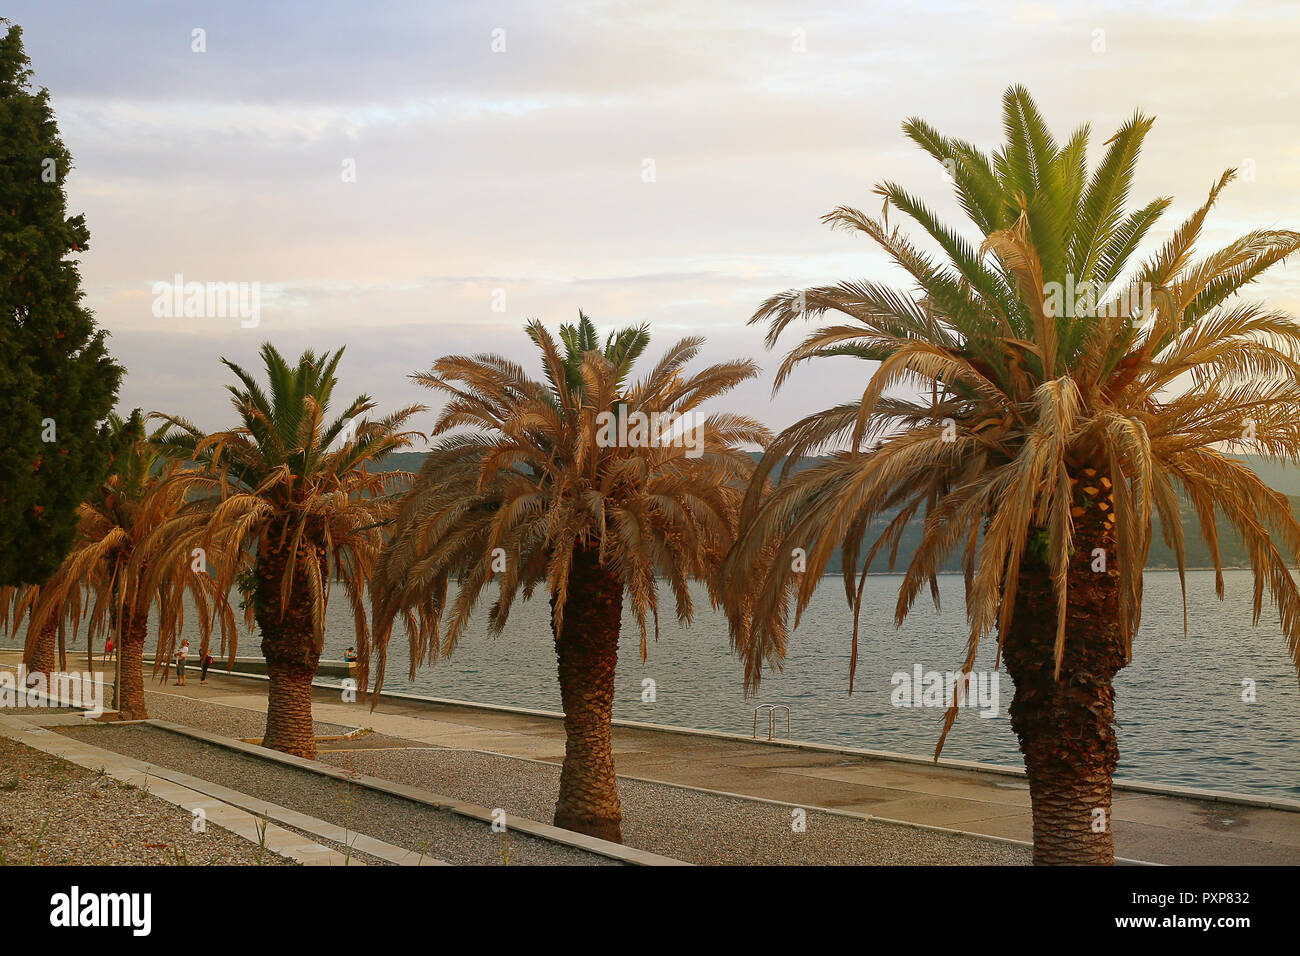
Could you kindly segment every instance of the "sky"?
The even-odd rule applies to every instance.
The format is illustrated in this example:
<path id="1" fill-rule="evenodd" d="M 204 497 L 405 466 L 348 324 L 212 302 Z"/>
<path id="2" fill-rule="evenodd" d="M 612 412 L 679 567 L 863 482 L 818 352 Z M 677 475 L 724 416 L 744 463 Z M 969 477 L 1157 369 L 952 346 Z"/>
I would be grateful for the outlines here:
<path id="1" fill-rule="evenodd" d="M 84 213 L 93 239 L 81 262 L 86 298 L 127 372 L 120 407 L 179 413 L 207 430 L 234 424 L 220 356 L 250 367 L 263 340 L 288 353 L 346 347 L 337 395 L 369 394 L 385 409 L 438 399 L 406 378 L 443 355 L 492 351 L 536 365 L 521 325 L 534 317 L 554 328 L 585 310 L 602 330 L 649 322 L 652 356 L 683 335 L 707 335 L 702 363 L 752 355 L 765 373 L 721 401 L 776 427 L 861 394 L 871 367 L 850 359 L 824 360 L 797 373 L 772 397 L 772 371 L 805 329 L 792 327 L 772 353 L 747 321 L 764 298 L 786 289 L 867 278 L 907 285 L 864 236 L 829 230 L 819 218 L 841 203 L 879 212 L 874 183 L 896 179 L 955 222 L 961 217 L 938 165 L 903 138 L 899 125 L 912 115 L 991 151 L 1000 144 L 1000 94 L 1014 82 L 1028 86 L 1060 140 L 1085 121 L 1093 126 L 1092 156 L 1135 109 L 1158 116 L 1135 181 L 1134 203 L 1168 194 L 1175 202 L 1148 245 L 1163 240 L 1229 166 L 1245 173 L 1222 197 L 1203 239 L 1207 251 L 1252 228 L 1300 226 L 1300 70 L 1300 5 L 1219 2 L 1129 3 L 612 2 L 164 2 L 97 2 L 4 0 L 0 14 L 21 25 L 37 84 L 49 88 L 63 138 L 77 165 L 67 181 L 71 213 Z M 158 317 L 153 286 L 181 274 L 185 281 L 259 283 L 259 324 L 247 329 L 237 317 Z M 1300 284 L 1295 263 L 1256 285 L 1253 295 L 1300 314 Z"/>

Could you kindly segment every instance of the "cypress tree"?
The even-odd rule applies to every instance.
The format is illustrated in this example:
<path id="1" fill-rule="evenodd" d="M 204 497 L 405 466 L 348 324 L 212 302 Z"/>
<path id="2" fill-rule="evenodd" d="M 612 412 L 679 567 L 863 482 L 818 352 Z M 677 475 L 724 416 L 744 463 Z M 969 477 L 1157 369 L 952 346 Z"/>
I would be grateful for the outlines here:
<path id="1" fill-rule="evenodd" d="M 65 558 L 76 530 L 76 508 L 108 472 L 114 443 L 105 421 L 115 402 L 122 370 L 107 353 L 105 336 L 81 302 L 83 296 L 77 263 L 70 256 L 86 251 L 90 239 L 83 216 L 68 217 L 64 185 L 72 160 L 60 137 L 46 89 L 32 90 L 30 61 L 23 49 L 21 28 L 0 18 L 0 224 L 0 585 L 43 583 Z"/>

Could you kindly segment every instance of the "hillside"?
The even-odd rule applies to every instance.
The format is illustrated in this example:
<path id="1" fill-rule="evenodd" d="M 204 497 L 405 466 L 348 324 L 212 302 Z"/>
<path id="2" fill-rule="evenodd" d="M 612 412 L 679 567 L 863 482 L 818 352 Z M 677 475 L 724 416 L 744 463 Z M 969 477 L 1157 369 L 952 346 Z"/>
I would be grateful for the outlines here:
<path id="1" fill-rule="evenodd" d="M 1291 496 L 1293 511 L 1300 505 L 1300 465 L 1278 463 L 1254 456 L 1243 456 L 1242 460 L 1271 487 Z M 1186 546 L 1186 561 L 1189 568 L 1212 567 L 1208 547 L 1199 532 L 1194 514 L 1188 507 L 1183 510 L 1183 523 Z M 1224 567 L 1245 567 L 1249 563 L 1244 549 L 1235 532 L 1221 519 L 1218 528 L 1221 560 Z M 1147 567 L 1157 569 L 1176 568 L 1173 552 L 1164 542 L 1157 521 Z M 416 452 L 393 453 L 381 463 L 378 470 L 402 470 L 418 472 L 425 454 Z M 906 566 L 920 539 L 920 521 L 912 521 L 905 530 L 899 545 L 897 567 L 902 568 Z M 893 513 L 888 513 L 873 523 L 870 541 L 892 520 Z M 888 555 L 879 555 L 872 565 L 872 573 L 888 572 Z M 944 570 L 955 571 L 960 570 L 960 555 L 954 555 L 944 566 Z M 840 554 L 837 549 L 827 571 L 838 573 L 841 569 Z M 796 470 L 812 465 L 818 459 L 808 459 L 796 466 Z M 757 461 L 759 454 L 751 453 Z"/>

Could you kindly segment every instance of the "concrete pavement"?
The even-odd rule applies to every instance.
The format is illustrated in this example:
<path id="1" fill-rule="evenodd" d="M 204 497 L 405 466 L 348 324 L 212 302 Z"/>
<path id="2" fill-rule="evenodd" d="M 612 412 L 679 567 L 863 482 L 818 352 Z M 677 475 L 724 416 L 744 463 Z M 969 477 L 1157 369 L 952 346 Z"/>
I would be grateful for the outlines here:
<path id="1" fill-rule="evenodd" d="M 618 722 L 614 734 L 616 768 L 621 776 L 876 817 L 892 821 L 954 829 L 986 836 L 1028 841 L 1032 834 L 1027 785 L 1021 771 L 948 761 L 936 764 L 926 759 L 823 746 Z M 1300 864 L 1300 803 L 1178 788 L 1117 784 L 1112 814 L 1117 857 L 1166 864 Z M 564 757 L 564 734 L 560 716 L 533 711 L 386 695 L 372 713 L 368 704 L 342 702 L 337 688 L 318 687 L 314 693 L 314 716 L 320 721 L 361 727 L 417 745 L 484 751 L 557 763 Z M 254 678 L 210 675 L 207 687 L 192 679 L 185 688 L 148 682 L 148 689 L 256 711 L 266 711 L 265 682 Z M 15 663 L 10 652 L 0 651 L 0 663 Z M 327 747 L 345 749 L 348 742 L 335 742 Z"/>

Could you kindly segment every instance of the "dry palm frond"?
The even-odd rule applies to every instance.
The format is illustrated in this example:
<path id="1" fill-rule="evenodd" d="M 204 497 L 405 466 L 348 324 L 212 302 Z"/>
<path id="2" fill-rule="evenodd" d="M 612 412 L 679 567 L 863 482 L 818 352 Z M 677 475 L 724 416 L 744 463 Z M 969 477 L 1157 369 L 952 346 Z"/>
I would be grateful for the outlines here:
<path id="1" fill-rule="evenodd" d="M 172 642 L 184 624 L 184 598 L 187 594 L 199 609 L 200 640 L 206 651 L 213 625 L 220 625 L 223 640 L 234 633 L 234 620 L 223 595 L 216 592 L 211 577 L 191 574 L 187 563 L 183 570 L 160 573 L 149 586 L 142 585 L 141 568 L 145 566 L 142 544 L 179 512 L 185 503 L 181 488 L 169 480 L 176 468 L 162 462 L 149 443 L 165 436 L 166 427 L 146 439 L 138 411 L 125 421 L 110 415 L 110 427 L 120 439 L 125 451 L 115 460 L 110 474 L 78 509 L 78 531 L 71 550 L 43 588 L 29 590 L 22 605 L 15 604 L 15 611 L 29 616 L 27 653 L 31 653 L 38 636 L 50 621 L 57 621 L 60 635 L 77 633 L 84 618 L 87 628 L 87 654 L 90 659 L 110 634 L 121 647 L 121 630 L 132 616 L 148 614 L 155 607 L 160 643 Z"/>
<path id="2" fill-rule="evenodd" d="M 758 372 L 752 361 L 727 362 L 688 375 L 684 367 L 698 352 L 702 340 L 688 337 L 674 344 L 642 380 L 629 381 L 633 366 L 649 340 L 643 327 L 611 334 L 602 350 L 589 319 L 581 315 L 578 325 L 563 327 L 559 342 L 538 322 L 526 329 L 539 350 L 545 381 L 530 380 L 521 368 L 493 355 L 443 357 L 415 380 L 450 396 L 433 433 L 442 436 L 428 456 L 398 515 L 392 541 L 377 566 L 371 587 L 379 661 L 374 691 L 382 687 L 385 649 L 394 621 L 404 622 L 411 644 L 411 669 L 452 653 L 484 591 L 495 584 L 497 597 L 488 615 L 493 633 L 504 628 L 515 600 L 543 587 L 551 596 L 557 634 L 565 613 L 569 569 L 577 547 L 597 549 L 603 564 L 617 573 L 640 628 L 643 658 L 649 634 L 659 627 L 658 577 L 665 579 L 674 596 L 677 619 L 689 623 L 694 612 L 687 582 L 703 581 L 716 608 L 724 588 L 717 569 L 734 540 L 736 521 L 753 466 L 741 445 L 763 443 L 770 437 L 758 423 L 744 416 L 700 413 L 700 406 Z M 675 442 L 671 433 L 638 444 L 611 442 L 604 416 L 681 418 L 692 430 Z M 785 650 L 782 635 L 767 631 L 761 644 L 739 631 L 732 640 L 752 680 L 764 662 L 778 660 Z"/>
<path id="3" fill-rule="evenodd" d="M 322 642 L 325 611 L 332 583 L 341 582 L 352 610 L 363 669 L 369 658 L 370 634 L 364 599 L 369 577 L 395 509 L 395 496 L 411 477 L 403 471 L 369 473 L 367 465 L 410 445 L 420 433 L 403 430 L 404 423 L 424 406 L 412 406 L 376 420 L 365 416 L 375 405 L 364 395 L 353 400 L 332 420 L 328 413 L 342 349 L 319 356 L 309 351 L 293 367 L 268 343 L 261 352 L 270 389 L 264 389 L 252 374 L 224 359 L 241 383 L 229 388 L 240 425 L 227 431 L 205 434 L 180 417 L 153 413 L 170 427 L 150 444 L 175 463 L 165 485 L 184 506 L 146 537 L 132 566 L 145 589 L 164 588 L 169 577 L 189 573 L 197 555 L 204 555 L 210 602 L 229 594 L 241 573 L 257 566 L 259 545 L 289 554 L 280 581 L 279 605 L 283 614 L 296 581 L 310 592 L 317 652 Z M 313 560 L 300 569 L 297 556 L 308 548 L 324 562 L 325 570 Z M 256 602 L 247 601 L 245 621 L 251 627 L 256 615 Z M 171 641 L 160 639 L 159 658 L 171 654 Z M 233 659 L 237 638 L 232 636 L 228 653 Z"/>
<path id="4" fill-rule="evenodd" d="M 920 120 L 908 121 L 906 133 L 952 172 L 959 202 L 984 238 L 970 243 L 895 184 L 879 187 L 887 205 L 911 217 L 945 253 L 941 260 L 922 253 L 895 228 L 844 206 L 825 218 L 873 239 L 915 282 L 906 292 L 864 282 L 783 293 L 765 302 L 750 321 L 767 324 L 769 347 L 793 321 L 838 313 L 836 321 L 815 330 L 786 355 L 778 387 L 796 366 L 815 359 L 848 356 L 879 363 L 858 398 L 797 422 L 775 439 L 755 473 L 760 482 L 784 465 L 783 480 L 769 493 L 756 484 L 744 502 L 741 535 L 724 568 L 732 631 L 755 643 L 785 639 L 791 601 L 796 624 L 837 546 L 843 548 L 845 591 L 858 619 L 864 573 L 878 554 L 896 547 L 903 523 L 922 514 L 922 538 L 907 567 L 896 608 L 899 624 L 950 554 L 961 553 L 967 582 L 968 672 L 982 637 L 1010 626 L 1020 568 L 1030 542 L 1038 541 L 1056 593 L 1056 666 L 1066 643 L 1067 563 L 1074 547 L 1070 480 L 1087 467 L 1112 485 L 1121 632 L 1130 645 L 1140 620 L 1143 572 L 1156 515 L 1182 575 L 1186 567 L 1179 501 L 1190 502 L 1214 562 L 1221 597 L 1217 519 L 1225 517 L 1246 544 L 1256 579 L 1256 617 L 1266 589 L 1277 603 L 1294 661 L 1300 669 L 1300 595 L 1286 567 L 1300 557 L 1300 529 L 1288 503 L 1225 450 L 1292 459 L 1300 453 L 1300 327 L 1289 315 L 1237 298 L 1241 288 L 1300 248 L 1300 232 L 1257 230 L 1198 261 L 1193 250 L 1208 213 L 1233 172 L 1219 177 L 1206 200 L 1145 264 L 1129 264 L 1141 241 L 1170 202 L 1162 197 L 1134 212 L 1124 211 L 1137 157 L 1152 120 L 1138 115 L 1121 129 L 1090 176 L 1085 166 L 1086 127 L 1057 147 L 1024 89 L 1016 87 L 1004 99 L 1008 144 L 993 156 L 939 134 Z M 1052 304 L 1052 289 L 1088 289 L 1063 315 Z M 810 468 L 791 472 L 793 461 L 837 447 L 844 448 Z M 1145 297 L 1124 296 L 1126 273 L 1145 285 Z M 807 551 L 807 569 L 799 574 L 787 558 L 794 548 Z M 929 397 L 928 403 L 897 394 L 900 387 Z"/>

